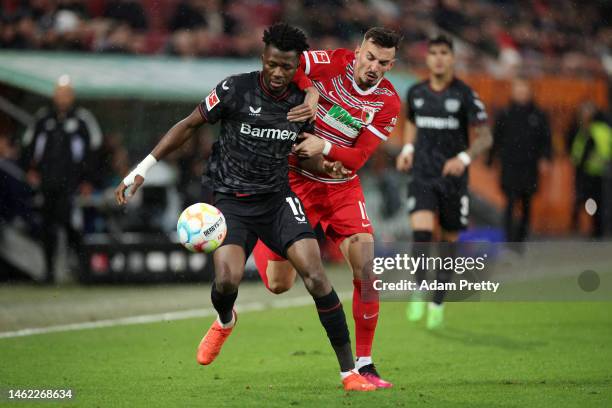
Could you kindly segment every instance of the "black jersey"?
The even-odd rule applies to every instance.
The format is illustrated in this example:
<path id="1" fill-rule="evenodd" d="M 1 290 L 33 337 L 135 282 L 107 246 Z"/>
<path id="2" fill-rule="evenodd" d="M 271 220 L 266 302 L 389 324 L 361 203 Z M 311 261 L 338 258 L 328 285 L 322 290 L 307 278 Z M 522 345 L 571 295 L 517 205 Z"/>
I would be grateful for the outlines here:
<path id="1" fill-rule="evenodd" d="M 214 144 L 207 175 L 214 191 L 226 193 L 255 194 L 281 191 L 288 183 L 288 155 L 300 132 L 314 130 L 311 124 L 289 122 L 286 117 L 289 110 L 303 102 L 304 94 L 292 82 L 284 94 L 275 96 L 266 89 L 259 71 L 229 77 L 219 83 L 199 105 L 199 111 L 208 123 L 221 122 L 221 133 L 218 141 Z"/>
<path id="2" fill-rule="evenodd" d="M 414 177 L 429 178 L 441 177 L 444 163 L 450 158 L 467 149 L 469 144 L 468 130 L 470 125 L 486 122 L 487 114 L 484 105 L 474 91 L 461 80 L 453 79 L 446 89 L 439 91 L 435 91 L 431 88 L 428 80 L 414 85 L 409 89 L 407 96 L 407 118 L 414 123 L 417 129 L 413 168 Z M 467 178 L 467 171 L 462 177 Z"/>

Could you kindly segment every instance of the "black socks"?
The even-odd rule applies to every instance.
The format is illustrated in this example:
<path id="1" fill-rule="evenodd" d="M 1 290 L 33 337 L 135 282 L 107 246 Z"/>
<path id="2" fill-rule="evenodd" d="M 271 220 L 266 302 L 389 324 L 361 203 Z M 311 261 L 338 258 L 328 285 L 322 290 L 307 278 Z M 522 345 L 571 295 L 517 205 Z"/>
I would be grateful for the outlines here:
<path id="1" fill-rule="evenodd" d="M 333 287 L 332 290 L 328 295 L 316 298 L 313 297 L 321 323 L 325 329 L 330 342 L 336 353 L 340 368 L 342 372 L 348 371 L 354 369 L 354 364 L 348 328 L 342 305 Z"/>
<path id="2" fill-rule="evenodd" d="M 218 313 L 221 323 L 226 324 L 232 321 L 232 310 L 238 294 L 238 291 L 229 294 L 225 294 L 218 292 L 216 288 L 216 285 L 213 281 L 211 293 L 211 297 L 212 303 L 215 309 Z"/>

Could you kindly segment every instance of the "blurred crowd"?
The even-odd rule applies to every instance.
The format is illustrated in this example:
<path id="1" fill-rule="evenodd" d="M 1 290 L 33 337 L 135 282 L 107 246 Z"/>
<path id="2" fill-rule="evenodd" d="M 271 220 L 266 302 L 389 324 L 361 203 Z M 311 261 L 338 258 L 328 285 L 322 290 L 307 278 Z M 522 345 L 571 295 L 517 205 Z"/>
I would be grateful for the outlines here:
<path id="1" fill-rule="evenodd" d="M 426 49 L 426 39 L 432 32 L 442 29 L 454 34 L 462 46 L 458 47 L 459 69 L 485 70 L 500 76 L 512 76 L 518 71 L 529 74 L 548 72 L 591 75 L 612 74 L 612 29 L 606 19 L 612 14 L 612 3 L 603 1 L 491 0 L 426 0 L 404 1 L 376 0 L 346 1 L 340 0 L 16 0 L 0 0 L 2 15 L 0 26 L 0 48 L 57 50 L 138 54 L 166 54 L 188 57 L 222 56 L 227 57 L 250 57 L 258 54 L 263 27 L 281 19 L 307 29 L 312 48 L 331 48 L 354 45 L 368 26 L 382 25 L 400 30 L 405 37 L 399 61 L 413 68 L 419 68 Z"/>

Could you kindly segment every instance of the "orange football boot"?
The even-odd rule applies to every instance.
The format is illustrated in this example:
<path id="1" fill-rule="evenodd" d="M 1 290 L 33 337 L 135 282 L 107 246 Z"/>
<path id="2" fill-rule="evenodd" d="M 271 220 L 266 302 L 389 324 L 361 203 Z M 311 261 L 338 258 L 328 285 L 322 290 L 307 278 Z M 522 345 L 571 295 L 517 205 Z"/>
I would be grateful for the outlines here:
<path id="1" fill-rule="evenodd" d="M 208 365 L 212 363 L 219 354 L 224 343 L 233 330 L 237 321 L 237 315 L 235 311 L 232 311 L 234 318 L 234 325 L 229 328 L 222 328 L 217 319 L 215 320 L 199 344 L 197 352 L 197 360 L 200 365 Z"/>
<path id="2" fill-rule="evenodd" d="M 361 375 L 355 372 L 342 380 L 344 390 L 349 391 L 374 391 L 377 387 Z"/>

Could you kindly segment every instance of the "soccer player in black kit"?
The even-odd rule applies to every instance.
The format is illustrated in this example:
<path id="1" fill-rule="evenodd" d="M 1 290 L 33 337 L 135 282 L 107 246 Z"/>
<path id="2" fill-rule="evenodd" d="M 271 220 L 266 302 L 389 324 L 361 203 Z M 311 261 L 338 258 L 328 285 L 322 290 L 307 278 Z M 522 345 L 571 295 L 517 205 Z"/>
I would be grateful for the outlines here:
<path id="1" fill-rule="evenodd" d="M 408 206 L 413 233 L 413 239 L 419 249 L 419 255 L 429 256 L 429 247 L 426 243 L 431 242 L 436 212 L 440 223 L 442 241 L 450 244 L 441 246 L 441 258 L 455 257 L 455 243 L 458 239 L 459 232 L 467 227 L 469 212 L 469 199 L 467 193 L 468 175 L 467 168 L 474 158 L 488 149 L 492 143 L 491 133 L 487 123 L 487 113 L 477 94 L 466 84 L 454 76 L 454 55 L 452 41 L 443 35 L 429 40 L 426 62 L 430 72 L 428 79 L 414 85 L 409 89 L 406 102 L 407 112 L 404 134 L 404 146 L 396 162 L 397 169 L 401 171 L 412 169 L 412 178 L 409 188 Z M 443 302 L 445 291 L 437 289 L 428 308 L 427 325 L 429 329 L 439 328 L 443 322 Z M 425 315 L 425 303 L 417 296 L 407 309 L 407 316 L 410 321 L 419 321 Z M 443 268 L 437 271 L 436 280 L 440 283 L 450 282 L 453 272 Z M 415 272 L 418 286 L 425 278 L 426 270 L 421 269 Z M 471 127 L 475 136 L 470 144 L 469 131 Z"/>
<path id="2" fill-rule="evenodd" d="M 295 110 L 304 110 L 304 94 L 292 81 L 299 64 L 299 55 L 309 47 L 302 30 L 281 23 L 272 26 L 265 31 L 263 39 L 265 46 L 262 58 L 262 70 L 228 77 L 216 86 L 188 117 L 180 121 L 171 128 L 152 151 L 124 180 L 116 189 L 116 200 L 123 205 L 126 201 L 125 192 L 130 197 L 144 181 L 146 170 L 153 164 L 181 146 L 203 124 L 221 121 L 221 136 L 214 146 L 208 172 L 208 179 L 214 192 L 213 204 L 225 215 L 228 231 L 223 244 L 214 252 L 215 280 L 212 286 L 211 301 L 219 315 L 198 346 L 197 361 L 203 365 L 209 365 L 215 359 L 234 327 L 237 317 L 233 309 L 244 270 L 244 265 L 258 239 L 289 259 L 302 278 L 307 289 L 313 297 L 322 324 L 337 356 L 345 390 L 370 391 L 376 388 L 355 371 L 348 329 L 342 305 L 324 271 L 317 242 L 297 196 L 290 190 L 288 182 L 288 156 L 299 135 L 305 131 L 313 132 L 313 125 L 307 122 L 292 122 L 287 119 L 295 116 Z M 330 169 L 329 164 L 320 157 L 311 164 L 318 171 Z"/>

